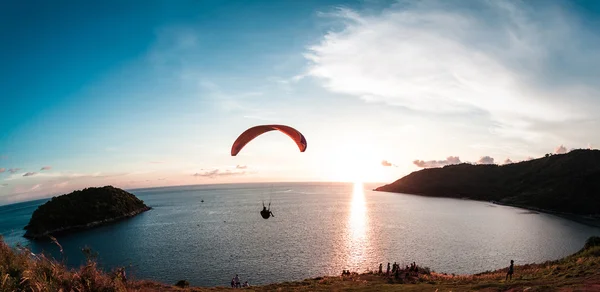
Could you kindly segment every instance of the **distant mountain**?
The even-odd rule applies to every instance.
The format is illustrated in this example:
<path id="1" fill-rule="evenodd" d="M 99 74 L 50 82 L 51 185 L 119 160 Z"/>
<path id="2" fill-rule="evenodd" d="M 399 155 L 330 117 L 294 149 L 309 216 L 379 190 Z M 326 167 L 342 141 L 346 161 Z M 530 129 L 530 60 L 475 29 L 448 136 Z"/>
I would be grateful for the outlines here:
<path id="1" fill-rule="evenodd" d="M 473 165 L 465 163 L 445 166 L 441 168 L 430 168 L 414 172 L 392 183 L 376 188 L 375 191 L 381 191 L 455 198 L 465 198 L 477 200 L 496 201 L 501 204 L 532 208 L 555 212 L 600 217 L 600 150 L 584 150 L 580 149 L 564 154 L 548 155 L 542 158 L 504 165 Z"/>
<path id="2" fill-rule="evenodd" d="M 100 187 L 88 188 L 56 197 L 40 206 L 34 211 L 28 225 L 23 228 L 26 230 L 25 237 L 34 239 L 57 233 L 61 233 L 81 229 L 85 229 L 133 216 L 151 209 L 134 195 L 121 189 L 110 186 Z"/>

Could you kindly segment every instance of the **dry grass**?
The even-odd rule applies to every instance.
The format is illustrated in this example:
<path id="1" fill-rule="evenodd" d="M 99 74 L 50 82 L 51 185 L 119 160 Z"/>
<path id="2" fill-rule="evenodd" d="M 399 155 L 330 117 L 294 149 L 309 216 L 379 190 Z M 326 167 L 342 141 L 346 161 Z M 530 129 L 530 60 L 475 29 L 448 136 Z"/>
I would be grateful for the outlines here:
<path id="1" fill-rule="evenodd" d="M 132 291 L 113 273 L 106 273 L 100 270 L 94 260 L 88 260 L 86 264 L 77 269 L 68 269 L 64 264 L 53 259 L 49 258 L 42 254 L 33 254 L 27 249 L 23 248 L 11 249 L 0 237 L 0 291 L 31 291 L 35 292 L 50 291 L 69 291 L 82 292 L 86 291 L 95 292 Z"/>
<path id="2" fill-rule="evenodd" d="M 401 273 L 399 278 L 371 273 L 359 274 L 354 273 L 350 276 L 319 277 L 301 281 L 287 282 L 244 288 L 248 291 L 435 291 L 529 291 L 600 291 L 600 243 L 591 245 L 572 255 L 556 261 L 550 261 L 540 264 L 529 264 L 515 267 L 515 273 L 512 280 L 505 281 L 507 268 L 470 275 L 451 275 L 429 272 L 429 269 L 419 267 L 420 274 L 411 273 L 407 278 L 405 273 Z M 68 269 L 61 263 L 42 255 L 35 255 L 23 248 L 11 249 L 0 238 L 0 291 L 82 291 L 213 291 L 234 290 L 228 287 L 214 287 L 210 288 L 196 287 L 184 289 L 151 281 L 128 281 L 124 283 L 115 272 L 105 273 L 98 268 L 92 254 L 88 252 L 88 262 L 77 269 Z"/>

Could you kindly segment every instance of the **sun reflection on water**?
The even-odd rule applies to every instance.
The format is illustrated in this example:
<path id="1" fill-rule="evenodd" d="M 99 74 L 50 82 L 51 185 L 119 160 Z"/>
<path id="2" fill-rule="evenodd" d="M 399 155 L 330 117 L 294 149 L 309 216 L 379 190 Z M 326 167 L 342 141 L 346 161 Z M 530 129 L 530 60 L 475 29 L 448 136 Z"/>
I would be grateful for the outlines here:
<path id="1" fill-rule="evenodd" d="M 350 212 L 348 224 L 347 248 L 347 259 L 348 267 L 355 271 L 357 271 L 364 267 L 365 261 L 367 257 L 367 246 L 369 241 L 367 233 L 367 212 L 364 189 L 363 184 L 359 182 L 355 182 L 353 187 L 352 200 L 350 206 Z"/>

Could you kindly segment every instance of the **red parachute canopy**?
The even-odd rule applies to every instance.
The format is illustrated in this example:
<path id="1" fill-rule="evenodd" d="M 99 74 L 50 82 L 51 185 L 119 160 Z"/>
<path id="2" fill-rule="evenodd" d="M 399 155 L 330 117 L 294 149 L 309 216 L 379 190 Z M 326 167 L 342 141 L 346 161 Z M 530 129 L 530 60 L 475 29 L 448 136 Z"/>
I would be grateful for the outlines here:
<path id="1" fill-rule="evenodd" d="M 301 152 L 305 151 L 307 147 L 307 143 L 305 138 L 300 132 L 293 128 L 288 126 L 282 125 L 260 125 L 248 129 L 241 134 L 232 145 L 231 154 L 232 156 L 236 156 L 245 145 L 258 136 L 264 133 L 275 130 L 282 132 L 287 135 L 294 140 Z"/>

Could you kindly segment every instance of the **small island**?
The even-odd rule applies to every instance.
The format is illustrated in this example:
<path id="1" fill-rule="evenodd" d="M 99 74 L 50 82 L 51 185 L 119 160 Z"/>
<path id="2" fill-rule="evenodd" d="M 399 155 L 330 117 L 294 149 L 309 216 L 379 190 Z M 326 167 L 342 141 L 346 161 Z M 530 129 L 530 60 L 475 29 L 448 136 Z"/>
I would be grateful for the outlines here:
<path id="1" fill-rule="evenodd" d="M 121 189 L 110 186 L 93 187 L 80 190 L 53 198 L 49 201 L 38 207 L 33 213 L 28 225 L 23 228 L 27 231 L 23 236 L 30 239 L 38 239 L 49 235 L 53 235 L 77 230 L 86 229 L 104 224 L 131 217 L 151 209 L 141 200 L 134 195 Z"/>
<path id="2" fill-rule="evenodd" d="M 445 166 L 440 168 L 429 168 L 414 172 L 392 183 L 376 188 L 375 191 L 380 191 L 413 194 L 427 196 L 445 197 L 488 201 L 498 204 L 508 205 L 567 216 L 575 215 L 570 219 L 587 220 L 592 224 L 597 225 L 600 214 L 600 150 L 577 149 L 565 154 L 548 154 L 544 157 L 527 161 L 502 165 L 474 165 L 466 163 Z"/>

